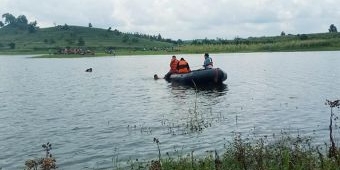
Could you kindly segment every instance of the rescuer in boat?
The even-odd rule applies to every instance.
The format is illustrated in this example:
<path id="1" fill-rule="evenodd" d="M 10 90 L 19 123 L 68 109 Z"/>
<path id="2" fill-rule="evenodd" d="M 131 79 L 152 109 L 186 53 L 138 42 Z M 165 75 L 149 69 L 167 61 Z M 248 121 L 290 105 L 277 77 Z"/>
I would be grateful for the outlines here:
<path id="1" fill-rule="evenodd" d="M 171 74 L 176 73 L 177 73 L 177 66 L 179 61 L 177 59 L 175 55 L 173 56 L 172 57 L 170 64 L 170 69 L 168 73 L 164 76 L 165 79 L 169 79 Z"/>
<path id="2" fill-rule="evenodd" d="M 188 63 L 184 58 L 181 58 L 177 65 L 177 73 L 184 74 L 182 73 L 187 73 L 191 71 Z"/>
<path id="3" fill-rule="evenodd" d="M 213 68 L 213 62 L 211 58 L 210 58 L 208 53 L 205 53 L 204 55 L 205 61 L 204 59 L 204 64 L 203 65 L 204 69 L 209 69 Z"/>

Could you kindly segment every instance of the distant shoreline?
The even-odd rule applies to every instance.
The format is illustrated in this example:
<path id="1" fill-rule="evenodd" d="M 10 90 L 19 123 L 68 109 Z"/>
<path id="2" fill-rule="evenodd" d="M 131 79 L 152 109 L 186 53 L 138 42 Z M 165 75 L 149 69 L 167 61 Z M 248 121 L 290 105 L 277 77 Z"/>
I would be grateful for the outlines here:
<path id="1" fill-rule="evenodd" d="M 314 48 L 292 49 L 285 49 L 279 50 L 275 49 L 269 50 L 254 50 L 252 51 L 248 49 L 238 50 L 229 51 L 217 50 L 211 50 L 207 48 L 199 49 L 195 49 L 191 47 L 187 47 L 191 50 L 183 49 L 185 50 L 174 51 L 168 52 L 170 51 L 140 51 L 124 50 L 118 51 L 113 54 L 104 53 L 104 52 L 92 54 L 86 54 L 82 55 L 78 54 L 50 54 L 47 52 L 21 52 L 13 50 L 14 51 L 0 51 L 0 55 L 36 55 L 31 58 L 73 58 L 94 57 L 98 57 L 117 56 L 140 55 L 163 55 L 186 54 L 201 54 L 206 52 L 213 53 L 244 53 L 267 52 L 302 52 L 325 51 L 340 51 L 340 47 L 324 47 Z"/>
<path id="2" fill-rule="evenodd" d="M 153 36 L 129 33 L 124 33 L 117 30 L 110 30 L 78 26 L 70 26 L 66 25 L 47 28 L 41 28 L 31 32 L 15 24 L 10 24 L 0 29 L 0 55 L 38 55 L 42 58 L 76 58 L 87 57 L 110 56 L 143 55 L 162 55 L 185 54 L 222 53 L 240 53 L 263 52 L 282 52 L 305 51 L 336 51 L 340 50 L 340 33 L 336 32 L 289 35 L 283 34 L 276 36 L 269 36 L 241 38 L 237 37 L 230 39 L 217 38 L 215 39 L 196 39 L 183 41 L 179 38 L 177 41 L 169 39 L 165 39 L 160 36 Z"/>

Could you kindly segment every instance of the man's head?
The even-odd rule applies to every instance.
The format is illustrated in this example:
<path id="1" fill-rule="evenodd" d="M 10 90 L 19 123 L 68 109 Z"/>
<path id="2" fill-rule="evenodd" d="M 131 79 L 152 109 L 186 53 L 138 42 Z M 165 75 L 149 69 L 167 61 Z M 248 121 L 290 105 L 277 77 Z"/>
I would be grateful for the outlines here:
<path id="1" fill-rule="evenodd" d="M 154 80 L 160 79 L 159 78 L 157 74 L 154 74 Z"/>

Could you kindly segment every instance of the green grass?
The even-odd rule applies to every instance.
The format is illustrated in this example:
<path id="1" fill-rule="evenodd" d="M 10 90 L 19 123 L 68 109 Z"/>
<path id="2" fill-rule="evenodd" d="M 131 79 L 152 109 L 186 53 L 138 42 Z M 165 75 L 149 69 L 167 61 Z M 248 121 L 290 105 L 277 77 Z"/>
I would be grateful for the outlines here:
<path id="1" fill-rule="evenodd" d="M 241 134 L 235 134 L 234 139 L 225 145 L 225 149 L 217 151 L 208 151 L 205 156 L 200 155 L 196 155 L 194 151 L 185 155 L 172 156 L 168 153 L 159 159 L 153 160 L 148 162 L 130 161 L 130 167 L 121 169 L 147 169 L 154 170 L 158 169 L 167 170 L 243 170 L 248 169 L 253 170 L 257 169 L 268 170 L 302 170 L 306 169 L 315 170 L 335 170 L 339 169 L 339 162 L 340 150 L 338 150 L 337 155 L 339 157 L 328 157 L 327 152 L 328 146 L 321 147 L 319 146 L 314 146 L 311 138 L 309 137 L 294 136 L 283 133 L 282 134 L 272 138 L 264 137 L 255 139 L 241 138 Z M 160 149 L 162 146 L 160 143 Z"/>
<path id="2" fill-rule="evenodd" d="M 340 50 L 340 38 L 324 39 L 320 34 L 320 37 L 315 39 L 300 40 L 296 39 L 281 41 L 278 37 L 277 41 L 272 42 L 268 43 L 243 43 L 237 44 L 233 43 L 229 44 L 213 44 L 193 45 L 189 45 L 181 46 L 178 50 L 184 53 L 203 53 L 207 52 L 222 53 L 248 52 L 267 52 L 290 51 L 323 51 Z"/>
<path id="3" fill-rule="evenodd" d="M 174 54 L 182 53 L 184 54 L 203 53 L 207 52 L 212 53 L 258 52 L 296 51 L 331 51 L 340 50 L 340 33 L 322 33 L 263 37 L 236 38 L 233 40 L 198 40 L 184 41 L 183 45 L 174 44 L 175 41 L 167 41 L 163 39 L 160 40 L 153 37 L 142 36 L 139 34 L 123 33 L 116 30 L 110 31 L 105 29 L 76 26 L 68 26 L 66 30 L 61 26 L 39 29 L 35 32 L 31 33 L 26 30 L 8 25 L 0 29 L 0 54 L 52 54 L 57 53 L 60 49 L 71 48 L 71 49 L 78 48 L 90 50 L 96 53 L 96 56 L 102 56 L 113 55 L 104 53 L 108 48 L 113 48 L 116 55 L 137 55 Z M 53 57 L 67 57 L 62 55 L 56 55 Z M 42 57 L 52 57 L 51 55 L 45 55 Z M 76 56 L 67 56 L 70 57 L 78 57 Z M 80 43 L 82 39 L 84 43 Z"/>
<path id="4" fill-rule="evenodd" d="M 104 29 L 75 26 L 68 26 L 67 30 L 57 27 L 43 28 L 33 33 L 13 27 L 9 25 L 0 29 L 0 53 L 8 53 L 12 52 L 17 53 L 43 53 L 47 54 L 52 51 L 55 52 L 59 49 L 70 48 L 83 48 L 98 52 L 104 52 L 104 49 L 111 48 L 130 51 L 137 50 L 162 49 L 171 48 L 173 44 L 135 36 L 136 35 L 110 31 Z M 10 49 L 9 43 L 14 43 L 15 45 L 14 49 Z M 84 44 L 79 43 L 79 39 L 84 40 Z"/>
<path id="5" fill-rule="evenodd" d="M 112 167 L 108 169 L 116 170 L 114 169 L 148 170 L 206 170 L 263 170 L 338 170 L 340 166 L 340 150 L 337 148 L 337 155 L 332 157 L 328 157 L 328 145 L 320 146 L 313 145 L 312 137 L 293 136 L 286 133 L 269 137 L 253 138 L 242 138 L 241 134 L 235 132 L 233 140 L 225 144 L 224 150 L 218 150 L 208 151 L 203 155 L 198 155 L 193 151 L 187 154 L 179 153 L 175 151 L 172 153 L 164 153 L 155 160 L 147 161 L 139 161 L 143 159 L 129 160 L 127 163 L 127 167 L 121 167 L 116 163 L 119 161 L 119 157 L 112 158 Z M 44 166 L 55 167 L 58 161 L 54 157 L 50 157 L 55 161 Z M 43 167 L 38 163 L 38 160 L 26 160 L 26 167 L 34 165 L 27 163 L 33 161 L 37 162 L 35 165 Z M 157 145 L 158 150 L 160 150 L 154 154 L 159 154 L 161 151 L 162 145 L 160 141 Z M 52 168 L 48 168 L 47 170 L 54 169 Z"/>

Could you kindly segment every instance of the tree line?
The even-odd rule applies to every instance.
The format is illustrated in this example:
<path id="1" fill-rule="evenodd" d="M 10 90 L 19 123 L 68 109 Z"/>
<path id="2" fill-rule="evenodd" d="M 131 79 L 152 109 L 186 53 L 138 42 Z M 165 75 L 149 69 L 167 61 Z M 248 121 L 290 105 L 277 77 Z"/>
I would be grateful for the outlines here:
<path id="1" fill-rule="evenodd" d="M 32 33 L 38 30 L 40 28 L 37 25 L 37 21 L 29 22 L 25 15 L 20 15 L 17 17 L 9 13 L 6 13 L 2 15 L 2 18 L 4 18 L 4 22 L 0 21 L 0 28 L 8 25 L 9 26 L 15 27 L 20 29 L 27 30 L 31 33 Z"/>
<path id="2" fill-rule="evenodd" d="M 191 45 L 214 44 L 239 44 L 262 43 L 272 43 L 275 41 L 271 38 L 251 38 L 253 37 L 247 38 L 241 38 L 237 37 L 232 40 L 223 39 L 223 38 L 210 39 L 204 38 L 206 39 L 196 39 L 191 41 Z M 9 13 L 6 13 L 1 16 L 4 18 L 4 22 L 0 21 L 0 28 L 8 25 L 25 30 L 27 30 L 32 33 L 38 30 L 37 21 L 29 22 L 28 21 L 25 15 L 20 15 L 17 17 Z M 138 38 L 142 38 L 152 40 L 171 43 L 180 45 L 184 43 L 181 39 L 175 40 L 168 38 L 167 39 L 162 37 L 161 34 L 155 35 L 142 34 L 137 32 L 133 33 L 123 33 L 116 29 L 112 30 L 110 26 L 107 30 L 108 32 L 112 32 L 116 35 L 124 34 L 123 38 L 123 42 L 128 42 L 130 41 L 134 43 L 138 42 Z M 336 26 L 334 24 L 330 24 L 328 31 L 330 33 L 338 33 Z M 68 31 L 69 27 L 66 23 L 64 26 L 58 25 L 57 28 Z M 298 35 L 296 36 L 301 40 L 309 39 L 307 38 L 309 37 L 305 34 Z M 283 30 L 279 36 L 286 36 L 286 34 Z M 90 22 L 87 27 L 92 28 L 92 24 Z"/>
<path id="3" fill-rule="evenodd" d="M 211 39 L 206 38 L 204 39 L 195 39 L 190 42 L 191 45 L 233 45 L 246 44 L 246 45 L 263 43 L 264 44 L 269 43 L 273 43 L 277 41 L 277 38 L 273 37 L 259 37 L 261 38 L 252 37 L 244 38 L 236 37 L 233 39 L 228 40 L 226 39 L 221 38 Z M 307 34 L 298 34 L 294 36 L 295 39 L 300 40 L 306 40 L 310 38 Z M 333 24 L 332 23 L 329 27 L 328 32 L 331 33 L 336 33 L 338 32 L 336 26 Z M 283 30 L 280 35 L 280 37 L 284 38 L 285 37 L 290 36 L 292 37 L 294 35 L 290 34 L 286 35 L 286 34 Z"/>
<path id="4" fill-rule="evenodd" d="M 0 20 L 0 28 L 6 26 L 11 26 L 15 28 L 18 28 L 22 30 L 27 30 L 31 33 L 36 32 L 39 28 L 37 25 L 37 21 L 29 22 L 26 16 L 24 15 L 20 15 L 17 17 L 9 13 L 6 13 L 1 16 L 4 20 L 4 22 Z M 180 38 L 176 41 L 171 39 L 166 39 L 161 36 L 161 34 L 155 35 L 151 35 L 139 33 L 138 32 L 132 33 L 123 33 L 116 29 L 112 30 L 111 26 L 106 30 L 109 32 L 113 32 L 115 35 L 120 36 L 118 35 L 123 35 L 123 42 L 127 43 L 128 42 L 136 43 L 140 40 L 137 38 L 142 38 L 157 41 L 166 42 L 176 44 L 182 44 L 183 42 Z M 69 30 L 69 26 L 66 24 L 64 25 L 59 25 L 55 26 L 57 29 L 62 30 Z M 92 23 L 88 23 L 88 27 L 91 28 L 93 27 Z"/>

